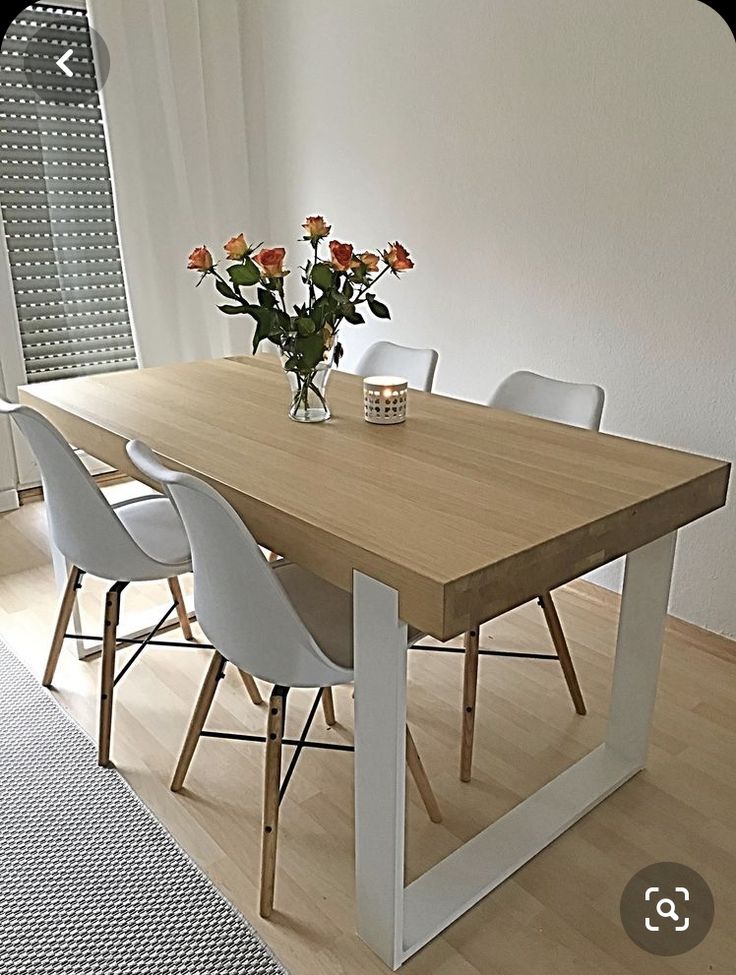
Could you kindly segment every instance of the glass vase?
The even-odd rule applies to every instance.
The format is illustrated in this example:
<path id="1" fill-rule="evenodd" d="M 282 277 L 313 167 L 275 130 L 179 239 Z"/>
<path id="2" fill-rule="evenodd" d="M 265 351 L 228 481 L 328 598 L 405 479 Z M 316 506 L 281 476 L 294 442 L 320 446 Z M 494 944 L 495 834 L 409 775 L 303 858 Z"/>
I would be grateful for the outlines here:
<path id="1" fill-rule="evenodd" d="M 332 368 L 332 360 L 319 363 L 314 370 L 305 374 L 293 371 L 285 371 L 291 388 L 292 398 L 289 410 L 289 415 L 294 421 L 307 423 L 322 422 L 330 418 L 331 414 L 325 396 L 326 387 Z"/>

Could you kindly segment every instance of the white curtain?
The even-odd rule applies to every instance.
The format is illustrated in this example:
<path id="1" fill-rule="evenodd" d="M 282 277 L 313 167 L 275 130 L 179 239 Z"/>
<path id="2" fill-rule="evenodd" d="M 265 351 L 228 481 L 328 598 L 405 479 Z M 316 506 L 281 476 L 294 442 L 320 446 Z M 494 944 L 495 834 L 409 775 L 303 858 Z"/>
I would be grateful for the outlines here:
<path id="1" fill-rule="evenodd" d="M 18 383 L 23 381 L 22 372 L 22 360 L 9 258 L 7 250 L 1 213 L 0 216 L 0 398 L 15 400 Z M 16 489 L 19 481 L 17 464 L 11 432 L 11 422 L 7 416 L 0 416 L 0 512 L 16 507 L 18 503 Z"/>
<path id="2" fill-rule="evenodd" d="M 242 230 L 259 239 L 267 235 L 261 196 L 254 187 L 254 172 L 258 172 L 261 145 L 249 146 L 249 128 L 257 128 L 261 102 L 258 48 L 246 26 L 253 7 L 236 0 L 88 0 L 90 22 L 110 50 L 110 74 L 101 94 L 106 127 L 120 239 L 133 328 L 142 366 L 217 356 L 247 349 L 252 325 L 250 318 L 229 319 L 217 310 L 210 280 L 195 290 L 197 273 L 186 270 L 187 256 L 193 247 L 207 243 L 217 260 L 223 255 L 222 243 Z"/>
<path id="3" fill-rule="evenodd" d="M 10 421 L 3 415 L 0 419 L 0 512 L 17 507 L 18 500 L 16 490 L 18 479 L 15 455 L 11 438 Z M 2 361 L 0 361 L 0 397 L 6 398 L 7 394 L 2 369 Z"/>

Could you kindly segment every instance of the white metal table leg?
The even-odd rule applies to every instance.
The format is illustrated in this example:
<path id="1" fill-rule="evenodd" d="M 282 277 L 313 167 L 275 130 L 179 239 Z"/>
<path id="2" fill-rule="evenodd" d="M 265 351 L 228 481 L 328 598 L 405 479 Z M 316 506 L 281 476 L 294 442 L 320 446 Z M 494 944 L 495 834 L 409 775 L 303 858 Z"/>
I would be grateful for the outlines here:
<path id="1" fill-rule="evenodd" d="M 403 914 L 404 878 L 406 695 L 407 629 L 398 616 L 398 592 L 357 571 L 353 575 L 355 684 L 355 800 L 357 929 L 359 935 L 391 969 L 397 969 L 403 960 Z"/>
<path id="2" fill-rule="evenodd" d="M 398 619 L 398 594 L 370 578 L 354 572 L 354 627 L 356 687 L 356 888 L 359 934 L 390 968 L 395 969 L 644 767 L 655 700 L 676 540 L 675 532 L 627 555 L 606 741 L 439 863 L 404 889 L 404 746 L 406 655 L 403 649 L 406 628 Z"/>
<path id="3" fill-rule="evenodd" d="M 656 693 L 677 533 L 674 532 L 630 554 L 626 562 L 606 744 L 614 751 L 636 763 L 641 769 L 645 765 Z"/>

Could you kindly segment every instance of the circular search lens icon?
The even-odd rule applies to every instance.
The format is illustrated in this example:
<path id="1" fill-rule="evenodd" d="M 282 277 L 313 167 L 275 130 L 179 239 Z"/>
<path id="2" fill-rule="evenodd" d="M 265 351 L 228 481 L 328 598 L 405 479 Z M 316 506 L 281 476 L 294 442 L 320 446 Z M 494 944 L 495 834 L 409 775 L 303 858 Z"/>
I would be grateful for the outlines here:
<path id="1" fill-rule="evenodd" d="M 633 876 L 623 891 L 620 906 L 620 914 L 623 927 L 632 941 L 645 951 L 657 956 L 674 956 L 689 952 L 703 941 L 711 929 L 715 912 L 713 895 L 707 882 L 697 871 L 685 865 L 672 862 L 651 864 Z"/>
<path id="2" fill-rule="evenodd" d="M 675 903 L 671 900 L 664 898 L 658 902 L 656 909 L 661 918 L 669 918 L 679 922 L 680 918 L 676 911 Z M 663 908 L 667 906 L 665 911 Z"/>

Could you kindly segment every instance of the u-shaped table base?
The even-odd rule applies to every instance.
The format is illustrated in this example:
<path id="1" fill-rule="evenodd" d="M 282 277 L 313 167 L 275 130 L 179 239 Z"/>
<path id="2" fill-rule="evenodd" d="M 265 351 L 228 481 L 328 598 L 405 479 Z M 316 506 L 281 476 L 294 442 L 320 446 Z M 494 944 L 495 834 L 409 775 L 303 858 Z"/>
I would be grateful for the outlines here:
<path id="1" fill-rule="evenodd" d="M 358 934 L 393 971 L 645 766 L 655 698 L 677 532 L 671 533 L 627 555 L 607 735 L 602 744 L 406 887 L 404 881 L 406 673 L 406 626 L 398 616 L 398 592 L 363 574 L 354 571 L 355 717 L 356 901 Z"/>

